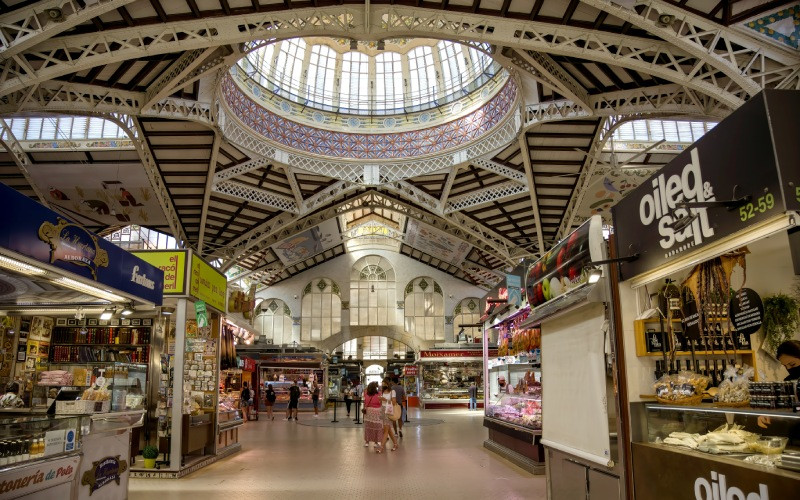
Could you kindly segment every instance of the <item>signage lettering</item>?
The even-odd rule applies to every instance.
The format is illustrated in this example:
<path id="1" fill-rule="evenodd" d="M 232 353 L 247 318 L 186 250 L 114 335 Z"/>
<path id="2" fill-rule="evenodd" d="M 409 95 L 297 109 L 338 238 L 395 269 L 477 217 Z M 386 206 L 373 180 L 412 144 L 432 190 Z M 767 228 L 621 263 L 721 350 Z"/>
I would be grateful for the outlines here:
<path id="1" fill-rule="evenodd" d="M 118 486 L 120 483 L 120 474 L 125 472 L 128 469 L 126 460 L 121 460 L 119 455 L 115 457 L 107 457 L 100 460 L 92 462 L 93 466 L 92 468 L 84 472 L 81 481 L 81 485 L 85 485 L 90 487 L 90 495 L 100 488 L 114 481 Z"/>
<path id="2" fill-rule="evenodd" d="M 450 350 L 446 351 L 420 351 L 420 358 L 434 358 L 457 357 L 482 357 L 482 351 L 454 350 Z M 497 356 L 497 350 L 489 350 L 489 357 Z"/>
<path id="3" fill-rule="evenodd" d="M 50 463 L 42 464 L 37 467 L 22 467 L 21 470 L 7 471 L 4 475 L 4 480 L 0 481 L 0 494 L 4 498 L 16 498 L 34 493 L 71 480 L 76 470 L 79 457 L 69 457 Z"/>
<path id="4" fill-rule="evenodd" d="M 48 221 L 43 222 L 38 229 L 39 239 L 50 246 L 50 263 L 61 261 L 88 268 L 94 280 L 97 280 L 97 271 L 99 267 L 109 267 L 109 254 L 98 245 L 97 237 L 92 233 L 76 224 L 71 223 L 59 217 L 56 225 Z"/>
<path id="5" fill-rule="evenodd" d="M 155 289 L 154 281 L 149 279 L 146 275 L 139 274 L 139 266 L 137 265 L 133 267 L 132 272 L 131 281 L 151 290 Z"/>
<path id="6" fill-rule="evenodd" d="M 180 295 L 185 293 L 185 265 L 187 252 L 183 251 L 140 251 L 142 252 L 131 252 L 141 259 L 164 272 L 163 287 L 163 294 Z"/>
<path id="7" fill-rule="evenodd" d="M 712 471 L 710 483 L 707 478 L 699 477 L 695 480 L 694 486 L 695 500 L 769 500 L 768 488 L 766 484 L 760 483 L 758 492 L 744 493 L 739 487 L 728 487 L 725 475 Z"/>
<path id="8" fill-rule="evenodd" d="M 691 151 L 691 162 L 685 165 L 682 172 L 666 178 L 664 174 L 658 175 L 652 182 L 653 192 L 643 195 L 639 204 L 639 215 L 641 223 L 646 227 L 658 219 L 658 231 L 662 239 L 658 242 L 663 249 L 670 250 L 677 244 L 687 243 L 665 254 L 665 259 L 694 246 L 703 244 L 704 238 L 714 237 L 714 230 L 710 225 L 706 208 L 689 209 L 677 208 L 679 202 L 702 202 L 715 200 L 713 189 L 709 182 L 703 182 L 698 150 L 694 147 Z M 670 226 L 678 219 L 697 215 L 689 226 L 681 231 L 677 231 Z"/>

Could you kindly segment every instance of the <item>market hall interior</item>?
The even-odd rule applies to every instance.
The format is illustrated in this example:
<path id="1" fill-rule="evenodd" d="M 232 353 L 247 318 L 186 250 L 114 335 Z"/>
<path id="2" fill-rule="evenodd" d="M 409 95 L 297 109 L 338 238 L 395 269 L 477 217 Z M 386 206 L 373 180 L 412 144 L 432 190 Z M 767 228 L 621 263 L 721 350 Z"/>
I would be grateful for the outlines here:
<path id="1" fill-rule="evenodd" d="M 780 498 L 793 496 L 800 482 L 800 237 L 800 2 L 787 0 L 0 0 L 0 389 L 0 498 L 101 500 L 162 495 L 217 498 L 230 492 L 280 498 L 300 495 L 584 499 Z M 362 445 L 403 422 L 382 448 Z"/>

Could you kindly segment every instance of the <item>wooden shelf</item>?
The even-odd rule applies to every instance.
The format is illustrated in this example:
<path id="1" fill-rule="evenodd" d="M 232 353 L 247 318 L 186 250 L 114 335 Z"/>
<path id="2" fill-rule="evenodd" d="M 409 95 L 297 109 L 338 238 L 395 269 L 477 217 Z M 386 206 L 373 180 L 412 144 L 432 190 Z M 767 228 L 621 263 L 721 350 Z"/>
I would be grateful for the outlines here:
<path id="1" fill-rule="evenodd" d="M 70 347 L 74 346 L 85 347 L 147 347 L 151 344 L 133 344 L 99 343 L 101 344 L 93 343 L 63 343 L 57 342 L 55 343 L 51 343 L 51 346 L 66 346 Z"/>
<path id="2" fill-rule="evenodd" d="M 704 351 L 699 350 L 695 351 L 695 356 L 714 356 L 737 355 L 753 355 L 755 351 L 749 350 L 742 350 L 714 351 Z M 663 352 L 647 352 L 644 354 L 639 354 L 637 351 L 637 355 L 641 357 L 644 356 L 663 357 Z M 692 356 L 692 351 L 676 351 L 675 356 Z"/>

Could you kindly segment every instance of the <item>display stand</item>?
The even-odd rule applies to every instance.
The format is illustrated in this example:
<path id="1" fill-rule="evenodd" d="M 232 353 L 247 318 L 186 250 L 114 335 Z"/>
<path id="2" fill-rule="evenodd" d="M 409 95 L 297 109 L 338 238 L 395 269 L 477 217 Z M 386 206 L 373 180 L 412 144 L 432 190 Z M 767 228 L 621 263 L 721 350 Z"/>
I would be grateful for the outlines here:
<path id="1" fill-rule="evenodd" d="M 425 410 L 434 409 L 468 408 L 469 403 L 469 387 L 471 382 L 477 382 L 479 389 L 483 385 L 481 381 L 483 374 L 482 365 L 483 361 L 482 352 L 478 349 L 433 349 L 420 351 L 417 363 L 420 373 L 420 403 Z M 483 392 L 481 388 L 478 400 L 478 406 L 483 407 Z"/>

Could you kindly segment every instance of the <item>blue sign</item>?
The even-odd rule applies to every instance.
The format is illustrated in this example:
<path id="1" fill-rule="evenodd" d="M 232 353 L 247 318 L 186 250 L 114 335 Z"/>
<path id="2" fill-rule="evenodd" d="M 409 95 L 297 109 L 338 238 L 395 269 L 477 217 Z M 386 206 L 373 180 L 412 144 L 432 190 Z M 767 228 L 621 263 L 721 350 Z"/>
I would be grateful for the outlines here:
<path id="1" fill-rule="evenodd" d="M 4 184 L 0 184 L 0 213 L 4 214 L 0 219 L 0 246 L 40 262 L 48 264 L 157 305 L 162 305 L 163 289 L 163 271 L 89 231 Z"/>

